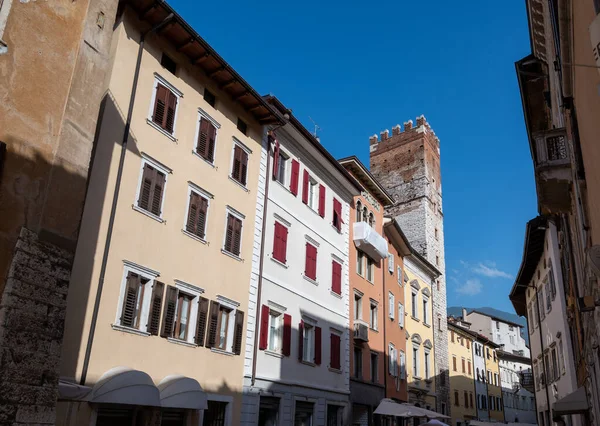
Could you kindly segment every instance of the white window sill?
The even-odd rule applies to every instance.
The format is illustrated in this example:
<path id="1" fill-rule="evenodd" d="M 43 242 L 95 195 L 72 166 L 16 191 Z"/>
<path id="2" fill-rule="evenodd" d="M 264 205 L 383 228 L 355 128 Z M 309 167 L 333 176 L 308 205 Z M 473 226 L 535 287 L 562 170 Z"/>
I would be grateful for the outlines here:
<path id="1" fill-rule="evenodd" d="M 196 344 L 192 343 L 182 340 L 176 338 L 168 337 L 167 340 L 168 342 L 184 346 L 196 348 L 197 346 Z"/>
<path id="2" fill-rule="evenodd" d="M 319 285 L 318 281 L 315 280 L 309 277 L 303 273 L 302 275 L 304 279 L 313 284 L 318 286 Z"/>
<path id="3" fill-rule="evenodd" d="M 342 234 L 341 225 L 340 228 L 341 229 L 339 229 L 332 224 L 331 225 L 332 229 L 337 233 L 341 235 Z"/>
<path id="4" fill-rule="evenodd" d="M 250 191 L 247 187 L 237 180 L 230 175 L 229 176 L 229 180 L 236 184 L 238 186 L 246 192 L 249 193 Z"/>
<path id="5" fill-rule="evenodd" d="M 111 326 L 113 330 L 118 331 L 124 332 L 141 336 L 146 337 L 150 336 L 151 334 L 147 332 L 143 331 L 133 328 L 124 326 L 117 324 L 112 324 Z"/>
<path id="6" fill-rule="evenodd" d="M 211 167 L 216 170 L 217 170 L 216 165 L 215 167 L 214 162 L 211 162 L 196 152 L 196 150 L 192 150 L 192 154 L 197 157 L 203 161 Z"/>
<path id="7" fill-rule="evenodd" d="M 220 354 L 230 356 L 234 356 L 234 354 L 235 353 L 224 350 L 216 348 L 212 347 L 214 348 L 211 348 L 211 352 Z"/>
<path id="8" fill-rule="evenodd" d="M 277 264 L 287 269 L 288 267 L 289 269 L 289 265 L 280 261 L 276 259 L 270 255 L 270 259 Z"/>
<path id="9" fill-rule="evenodd" d="M 373 328 L 369 327 L 370 331 L 378 333 L 380 331 L 376 328 Z"/>
<path id="10" fill-rule="evenodd" d="M 329 371 L 330 371 L 337 374 L 342 374 L 342 370 L 341 369 L 337 369 L 330 367 L 328 367 Z"/>
<path id="11" fill-rule="evenodd" d="M 295 196 L 291 191 L 287 185 L 285 184 L 276 179 L 273 180 L 286 191 L 292 195 Z"/>
<path id="12" fill-rule="evenodd" d="M 308 204 L 304 204 L 308 209 L 319 217 L 321 217 L 317 210 Z M 318 210 L 318 205 L 317 208 Z"/>
<path id="13" fill-rule="evenodd" d="M 304 360 L 299 361 L 303 364 L 307 365 L 308 366 L 314 367 L 317 365 L 313 362 L 308 361 Z"/>
<path id="14" fill-rule="evenodd" d="M 207 245 L 209 244 L 206 240 L 184 229 L 182 229 L 182 233 L 195 240 Z"/>
<path id="15" fill-rule="evenodd" d="M 134 210 L 147 216 L 152 219 L 156 220 L 157 222 L 162 223 L 166 222 L 165 220 L 160 217 L 153 214 L 154 213 L 149 212 L 146 210 L 137 206 L 138 205 L 133 204 L 132 206 L 133 210 Z"/>
<path id="16" fill-rule="evenodd" d="M 337 293 L 332 290 L 330 290 L 331 295 L 332 295 L 337 298 L 340 299 L 342 299 L 342 295 Z"/>
<path id="17" fill-rule="evenodd" d="M 147 122 L 150 126 L 154 128 L 174 142 L 177 142 L 177 140 L 174 136 L 174 135 L 170 133 L 155 123 L 150 119 L 147 118 Z"/>
<path id="18" fill-rule="evenodd" d="M 267 355 L 278 358 L 282 358 L 285 356 L 279 352 L 274 351 L 270 350 L 266 350 L 263 352 Z"/>
<path id="19" fill-rule="evenodd" d="M 244 259 L 224 249 L 221 249 L 221 251 L 223 254 L 228 256 L 238 261 L 243 262 L 244 262 Z"/>

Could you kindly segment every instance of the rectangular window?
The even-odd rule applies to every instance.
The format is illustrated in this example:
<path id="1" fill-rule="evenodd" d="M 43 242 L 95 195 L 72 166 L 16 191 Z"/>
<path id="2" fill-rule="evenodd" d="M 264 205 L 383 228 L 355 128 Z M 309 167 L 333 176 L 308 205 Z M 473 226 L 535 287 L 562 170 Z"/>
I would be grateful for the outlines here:
<path id="1" fill-rule="evenodd" d="M 468 360 L 467 363 L 467 370 L 469 377 L 472 373 L 472 365 L 470 360 Z"/>
<path id="2" fill-rule="evenodd" d="M 188 328 L 191 315 L 191 311 L 192 301 L 194 297 L 190 295 L 184 293 L 180 291 L 178 295 L 177 304 L 177 311 L 175 319 L 175 324 L 174 337 L 181 340 L 188 341 Z"/>
<path id="3" fill-rule="evenodd" d="M 366 277 L 369 282 L 373 282 L 374 278 L 374 263 L 373 261 L 370 257 L 366 256 Z"/>
<path id="4" fill-rule="evenodd" d="M 470 346 L 470 341 L 468 340 L 466 340 L 466 345 L 467 349 L 470 349 L 471 345 Z"/>
<path id="5" fill-rule="evenodd" d="M 294 426 L 314 426 L 314 404 L 309 402 L 300 401 L 296 401 L 295 405 L 294 420 Z"/>
<path id="6" fill-rule="evenodd" d="M 208 199 L 193 189 L 190 189 L 189 202 L 188 207 L 187 218 L 185 226 L 186 231 L 202 239 L 205 238 L 207 219 L 207 215 L 209 203 Z"/>
<path id="7" fill-rule="evenodd" d="M 393 344 L 389 344 L 388 349 L 388 358 L 389 362 L 388 369 L 390 375 L 394 377 L 397 375 L 397 351 L 394 346 Z"/>
<path id="8" fill-rule="evenodd" d="M 565 366 L 563 350 L 563 346 L 562 339 L 559 339 L 558 346 L 558 351 L 559 363 L 560 373 L 563 374 L 565 373 Z"/>
<path id="9" fill-rule="evenodd" d="M 546 304 L 546 308 L 547 312 L 550 312 L 551 308 L 552 297 L 550 288 L 550 284 L 549 281 L 546 281 L 545 286 Z"/>
<path id="10" fill-rule="evenodd" d="M 413 347 L 413 377 L 419 377 L 419 348 L 414 346 Z"/>
<path id="11" fill-rule="evenodd" d="M 393 274 L 394 270 L 394 257 L 392 253 L 388 253 L 388 272 L 392 274 Z"/>
<path id="12" fill-rule="evenodd" d="M 354 298 L 354 319 L 357 320 L 362 319 L 362 296 L 359 295 L 355 293 Z"/>
<path id="13" fill-rule="evenodd" d="M 171 135 L 174 133 L 175 120 L 178 101 L 178 95 L 172 91 L 163 84 L 156 82 L 154 98 L 154 102 L 152 116 L 152 122 L 166 132 Z"/>
<path id="14" fill-rule="evenodd" d="M 550 284 L 550 287 L 552 300 L 554 300 L 556 296 L 556 284 L 554 278 L 553 269 L 551 261 L 549 263 L 548 280 Z"/>
<path id="15" fill-rule="evenodd" d="M 317 248 L 311 244 L 307 242 L 306 244 L 305 261 L 305 273 L 304 271 L 305 276 L 313 280 L 316 280 L 317 276 L 316 277 L 317 267 Z"/>
<path id="16" fill-rule="evenodd" d="M 363 272 L 365 255 L 359 250 L 357 250 L 357 261 L 356 270 L 358 275 L 363 276 L 364 276 L 364 270 Z"/>
<path id="17" fill-rule="evenodd" d="M 430 352 L 426 349 L 424 352 L 424 360 L 425 376 L 425 380 L 430 379 Z"/>
<path id="18" fill-rule="evenodd" d="M 318 206 L 318 197 L 319 199 L 318 189 L 319 185 L 317 181 L 316 181 L 311 178 L 309 178 L 308 187 L 309 192 L 308 195 L 308 205 L 314 210 L 316 210 Z"/>
<path id="19" fill-rule="evenodd" d="M 405 318 L 404 307 L 402 303 L 398 302 L 398 323 L 401 328 L 404 328 L 405 326 Z"/>
<path id="20" fill-rule="evenodd" d="M 282 319 L 283 315 L 277 311 L 269 310 L 269 325 L 268 348 L 271 351 L 278 352 L 281 350 L 282 346 L 281 332 L 282 328 Z"/>
<path id="21" fill-rule="evenodd" d="M 208 104 L 214 108 L 216 104 L 216 97 L 212 92 L 205 88 L 203 98 L 204 96 L 204 99 Z"/>
<path id="22" fill-rule="evenodd" d="M 453 358 L 453 371 L 457 371 L 457 359 L 454 355 Z"/>
<path id="23" fill-rule="evenodd" d="M 341 295 L 342 281 L 342 265 L 338 262 L 332 259 L 332 283 L 331 290 L 336 294 Z"/>
<path id="24" fill-rule="evenodd" d="M 425 324 L 429 324 L 429 316 L 428 314 L 429 310 L 428 303 L 428 299 L 425 297 L 423 297 L 423 323 Z"/>
<path id="25" fill-rule="evenodd" d="M 303 361 L 313 363 L 315 360 L 315 328 L 312 324 L 304 323 L 303 338 L 303 345 L 302 359 Z"/>
<path id="26" fill-rule="evenodd" d="M 207 408 L 204 413 L 203 426 L 226 426 L 226 420 L 227 402 L 213 401 L 210 400 L 206 403 L 208 404 Z"/>
<path id="27" fill-rule="evenodd" d="M 411 299 L 412 317 L 418 319 L 418 313 L 417 298 L 417 294 L 414 290 L 411 294 Z"/>
<path id="28" fill-rule="evenodd" d="M 142 318 L 142 309 L 144 302 L 144 295 L 149 279 L 142 277 L 138 274 L 133 272 L 128 272 L 126 278 L 126 284 L 125 291 L 122 303 L 120 322 L 122 326 L 136 329 L 140 329 L 140 325 L 143 323 Z"/>
<path id="29" fill-rule="evenodd" d="M 244 186 L 246 186 L 247 180 L 248 158 L 248 154 L 241 146 L 236 143 L 234 143 L 233 157 L 231 173 L 231 178 L 232 178 L 239 183 Z"/>
<path id="30" fill-rule="evenodd" d="M 469 394 L 470 406 L 472 408 L 474 408 L 474 403 L 473 394 L 471 393 Z"/>
<path id="31" fill-rule="evenodd" d="M 459 393 L 458 391 L 454 391 L 454 394 L 455 406 L 460 406 L 459 397 Z"/>
<path id="32" fill-rule="evenodd" d="M 231 309 L 225 306 L 221 305 L 219 308 L 218 316 L 217 333 L 216 348 L 223 350 L 227 350 L 227 344 L 228 340 L 229 328 L 230 314 L 233 313 Z"/>
<path id="33" fill-rule="evenodd" d="M 332 223 L 333 227 L 337 229 L 339 231 L 341 231 L 341 226 L 343 222 L 342 217 L 342 206 L 341 202 L 334 198 L 333 201 L 333 216 Z"/>
<path id="34" fill-rule="evenodd" d="M 174 75 L 176 74 L 176 70 L 177 66 L 174 60 L 170 57 L 164 53 L 162 53 L 161 60 L 161 66 Z"/>
<path id="35" fill-rule="evenodd" d="M 469 407 L 468 394 L 468 392 L 467 391 L 463 391 L 464 401 L 464 405 L 465 407 Z"/>
<path id="36" fill-rule="evenodd" d="M 330 333 L 330 367 L 337 370 L 341 370 L 341 335 L 334 333 Z"/>
<path id="37" fill-rule="evenodd" d="M 354 369 L 353 373 L 355 378 L 362 379 L 362 351 L 360 347 L 354 347 Z"/>
<path id="38" fill-rule="evenodd" d="M 370 328 L 374 330 L 377 330 L 378 323 L 377 318 L 377 313 L 378 309 L 376 303 L 371 302 L 370 305 Z"/>
<path id="39" fill-rule="evenodd" d="M 463 374 L 466 373 L 466 362 L 464 358 L 461 359 L 462 372 Z"/>
<path id="40" fill-rule="evenodd" d="M 400 379 L 404 380 L 405 378 L 406 380 L 406 356 L 404 351 L 400 351 L 400 363 L 399 361 L 400 366 L 400 370 L 399 375 L 400 373 Z"/>
<path id="41" fill-rule="evenodd" d="M 371 368 L 370 375 L 372 384 L 373 383 L 377 383 L 378 381 L 378 354 L 375 352 L 371 352 L 370 357 Z"/>
<path id="42" fill-rule="evenodd" d="M 214 158 L 218 125 L 214 122 L 203 115 L 201 113 L 198 126 L 198 132 L 196 148 L 196 153 L 201 157 L 210 163 L 214 163 Z"/>
<path id="43" fill-rule="evenodd" d="M 397 266 L 397 280 L 399 285 L 402 285 L 403 281 L 402 281 L 403 279 L 402 274 L 402 270 L 400 266 Z"/>
<path id="44" fill-rule="evenodd" d="M 341 426 L 343 418 L 343 407 L 339 405 L 327 404 L 327 415 L 326 426 Z"/>
<path id="45" fill-rule="evenodd" d="M 285 264 L 287 261 L 286 254 L 287 256 L 287 248 L 288 228 L 275 220 L 274 227 L 273 258 Z"/>
<path id="46" fill-rule="evenodd" d="M 395 297 L 393 293 L 391 292 L 389 292 L 388 299 L 388 306 L 389 318 L 392 320 L 394 320 L 395 314 Z"/>
<path id="47" fill-rule="evenodd" d="M 231 213 L 228 213 L 227 218 L 227 222 L 225 240 L 223 249 L 227 252 L 239 257 L 241 248 L 242 224 L 242 220 Z"/>
<path id="48" fill-rule="evenodd" d="M 238 116 L 237 123 L 237 128 L 242 134 L 247 135 L 247 123 L 240 118 Z"/>
<path id="49" fill-rule="evenodd" d="M 138 195 L 137 207 L 146 211 L 157 217 L 162 217 L 162 212 L 164 193 L 166 182 L 166 172 L 145 160 L 144 159 L 142 169 L 142 175 L 138 192 L 139 196 Z"/>

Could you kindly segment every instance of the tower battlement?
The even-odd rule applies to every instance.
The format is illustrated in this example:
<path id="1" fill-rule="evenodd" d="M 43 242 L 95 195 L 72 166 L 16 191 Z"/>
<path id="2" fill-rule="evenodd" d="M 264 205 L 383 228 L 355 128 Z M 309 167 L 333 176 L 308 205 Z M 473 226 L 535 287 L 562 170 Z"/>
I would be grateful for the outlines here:
<path id="1" fill-rule="evenodd" d="M 439 139 L 426 119 L 423 114 L 416 118 L 416 127 L 412 120 L 405 121 L 402 126 L 398 124 L 392 127 L 392 133 L 391 136 L 388 129 L 381 131 L 379 136 L 376 134 L 370 136 L 369 140 L 371 148 L 371 152 L 383 147 L 380 144 L 390 145 L 396 142 L 401 142 L 410 140 L 414 137 L 420 135 L 427 135 L 427 137 L 437 148 L 439 151 Z"/>

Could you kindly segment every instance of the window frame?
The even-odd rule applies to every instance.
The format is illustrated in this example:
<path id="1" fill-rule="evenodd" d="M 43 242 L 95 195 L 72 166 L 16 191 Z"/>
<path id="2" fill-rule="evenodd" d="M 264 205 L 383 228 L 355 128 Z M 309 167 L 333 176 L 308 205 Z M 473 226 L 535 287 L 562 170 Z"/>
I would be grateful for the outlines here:
<path id="1" fill-rule="evenodd" d="M 315 348 L 316 344 L 315 340 L 316 336 L 316 323 L 303 319 L 303 323 L 304 321 L 302 336 L 303 340 L 302 351 L 302 361 L 306 363 L 315 364 Z"/>
<path id="2" fill-rule="evenodd" d="M 424 349 L 424 366 L 425 372 L 424 370 L 425 375 L 424 376 L 425 380 L 429 380 L 432 378 L 430 377 L 431 371 L 430 360 L 431 350 L 426 347 Z"/>
<path id="3" fill-rule="evenodd" d="M 370 351 L 370 379 L 371 383 L 379 383 L 378 370 L 379 353 L 375 351 Z"/>
<path id="4" fill-rule="evenodd" d="M 183 99 L 183 93 L 167 80 L 155 71 L 154 77 L 151 100 L 147 117 L 147 122 L 148 124 L 173 141 L 177 141 L 176 132 L 177 128 L 178 114 L 182 97 Z M 175 113 L 173 121 L 173 132 L 170 133 L 152 120 L 154 113 L 158 84 L 160 84 L 177 97 L 177 104 L 175 109 Z"/>
<path id="5" fill-rule="evenodd" d="M 365 273 L 365 268 L 364 259 L 366 255 L 360 250 L 357 249 L 357 256 L 356 273 L 360 276 L 364 278 L 366 274 Z"/>
<path id="6" fill-rule="evenodd" d="M 291 175 L 291 169 L 287 163 L 291 163 L 291 157 L 280 148 L 278 154 L 279 154 L 279 158 L 277 162 L 278 167 L 276 176 L 275 180 L 286 188 L 289 188 Z M 281 168 L 283 165 L 283 176 L 280 176 L 281 172 Z M 282 178 L 282 180 L 279 179 Z"/>
<path id="7" fill-rule="evenodd" d="M 412 353 L 413 357 L 413 378 L 420 378 L 420 362 L 419 357 L 420 355 L 419 350 L 419 346 L 415 344 L 414 343 L 412 347 L 413 351 Z"/>
<path id="8" fill-rule="evenodd" d="M 194 140 L 194 146 L 191 153 L 204 161 L 210 165 L 214 167 L 216 160 L 217 147 L 219 136 L 219 132 L 221 125 L 211 116 L 205 111 L 202 108 L 198 107 L 198 116 L 196 124 L 196 128 Z M 211 161 L 199 154 L 198 155 L 197 149 L 199 140 L 200 130 L 200 125 L 203 118 L 211 123 L 215 128 L 215 138 L 214 147 L 212 155 L 213 160 Z"/>
<path id="9" fill-rule="evenodd" d="M 197 297 L 185 289 L 179 291 L 175 310 L 175 314 L 173 322 L 174 329 L 173 330 L 173 339 L 184 341 L 189 343 L 193 343 L 193 338 L 192 333 L 189 333 L 191 324 L 195 324 L 195 321 L 192 323 L 193 308 L 194 301 Z M 185 333 L 183 338 L 179 337 L 180 332 L 182 308 L 181 304 L 184 298 L 188 298 L 188 306 L 187 321 L 185 329 Z M 192 337 L 192 341 L 190 341 L 190 337 Z M 197 306 L 197 299 L 196 304 Z"/>
<path id="10" fill-rule="evenodd" d="M 308 195 L 307 206 L 314 211 L 318 213 L 319 203 L 319 182 L 310 175 L 309 174 L 308 191 Z"/>
<path id="11" fill-rule="evenodd" d="M 392 377 L 396 377 L 398 374 L 398 352 L 394 344 L 390 342 L 388 345 L 388 360 L 389 358 L 388 369 L 389 373 Z"/>
<path id="12" fill-rule="evenodd" d="M 394 321 L 395 319 L 395 313 L 396 309 L 395 296 L 393 292 L 389 291 L 388 296 L 388 306 L 389 316 L 390 320 Z"/>
<path id="13" fill-rule="evenodd" d="M 414 319 L 419 320 L 418 311 L 418 291 L 415 289 L 411 289 L 411 314 Z"/>
<path id="14" fill-rule="evenodd" d="M 267 336 L 267 351 L 278 353 L 282 353 L 283 343 L 283 322 L 284 312 L 276 309 L 269 305 L 268 335 Z M 273 342 L 271 331 L 273 325 L 273 321 L 277 322 L 275 329 L 276 329 L 274 337 L 276 337 L 275 342 Z"/>
<path id="15" fill-rule="evenodd" d="M 164 222 L 164 207 L 169 177 L 173 170 L 169 168 L 146 154 L 142 151 L 141 156 L 141 160 L 135 198 L 133 204 L 133 209 L 154 219 L 160 222 Z M 156 215 L 150 211 L 143 208 L 138 205 L 140 197 L 143 179 L 144 169 L 146 164 L 147 164 L 163 173 L 165 177 L 164 184 L 162 191 L 161 200 L 160 215 Z"/>
<path id="16" fill-rule="evenodd" d="M 189 180 L 188 184 L 187 195 L 186 207 L 184 216 L 182 229 L 183 233 L 195 239 L 199 240 L 203 242 L 207 242 L 207 235 L 208 223 L 211 200 L 214 199 L 214 196 Z M 207 201 L 206 216 L 204 228 L 204 238 L 201 237 L 187 230 L 187 225 L 191 200 L 191 196 L 192 192 L 199 196 L 203 198 Z"/>
<path id="17" fill-rule="evenodd" d="M 237 259 L 242 259 L 243 237 L 244 225 L 245 219 L 245 215 L 244 215 L 230 206 L 226 206 L 225 213 L 224 234 L 221 248 L 221 252 L 227 255 Z M 229 214 L 241 221 L 240 238 L 240 253 L 236 255 L 235 253 L 228 251 L 226 247 L 227 231 L 227 226 Z"/>
<path id="18" fill-rule="evenodd" d="M 252 150 L 243 143 L 236 138 L 232 136 L 232 145 L 230 157 L 230 163 L 228 175 L 229 179 L 231 180 L 247 191 L 249 191 L 248 186 L 249 165 L 252 152 Z M 238 147 L 245 153 L 246 157 L 246 166 L 245 183 L 237 179 L 233 176 L 235 160 L 235 148 Z M 240 179 L 242 179 L 242 170 L 240 164 Z"/>
<path id="19" fill-rule="evenodd" d="M 362 349 L 360 346 L 354 345 L 353 352 L 353 369 L 352 373 L 353 377 L 358 379 L 362 379 L 363 375 Z"/>
<path id="20" fill-rule="evenodd" d="M 354 320 L 357 321 L 362 321 L 363 317 L 362 312 L 363 311 L 362 306 L 363 299 L 364 295 L 360 294 L 355 291 L 354 294 Z M 358 312 L 358 316 L 356 315 Z M 358 304 L 357 302 L 358 299 Z"/>
<path id="21" fill-rule="evenodd" d="M 374 283 L 374 267 L 375 263 L 369 256 L 365 254 L 366 260 L 365 277 L 369 283 Z"/>
<path id="22" fill-rule="evenodd" d="M 370 299 L 370 303 L 369 308 L 370 308 L 369 315 L 369 328 L 375 331 L 379 330 L 378 329 L 378 304 L 376 300 Z"/>
<path id="23" fill-rule="evenodd" d="M 428 325 L 430 325 L 429 320 L 429 308 L 430 310 L 429 303 L 429 297 L 422 293 L 423 318 L 423 324 Z"/>

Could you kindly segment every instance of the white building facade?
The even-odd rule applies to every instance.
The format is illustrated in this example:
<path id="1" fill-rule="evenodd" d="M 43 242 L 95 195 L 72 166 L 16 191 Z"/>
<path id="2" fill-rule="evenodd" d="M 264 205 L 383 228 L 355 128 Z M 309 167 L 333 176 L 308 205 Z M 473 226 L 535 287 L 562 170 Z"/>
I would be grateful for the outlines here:
<path id="1" fill-rule="evenodd" d="M 524 357 L 499 350 L 498 352 L 501 384 L 502 390 L 505 420 L 509 422 L 535 424 L 536 422 L 536 410 L 535 395 L 520 384 L 520 373 L 531 372 L 531 361 L 529 357 Z"/>
<path id="2" fill-rule="evenodd" d="M 242 418 L 243 425 L 342 425 L 350 415 L 349 392 L 349 280 L 348 269 L 349 233 L 349 204 L 359 191 L 358 185 L 347 173 L 293 117 L 288 124 L 276 130 L 267 167 L 266 152 L 263 158 L 268 181 L 268 193 L 264 209 L 259 195 L 257 208 L 263 212 L 264 232 L 256 232 L 254 246 L 262 248 L 263 255 L 255 258 L 253 268 L 255 274 L 250 287 L 250 306 L 255 306 L 260 320 L 248 325 Z M 276 98 L 269 98 L 269 102 L 283 114 L 286 110 Z"/>
<path id="3" fill-rule="evenodd" d="M 472 324 L 470 329 L 487 337 L 495 343 L 502 346 L 505 352 L 512 353 L 527 357 L 530 357 L 530 351 L 522 334 L 522 325 L 512 322 L 474 310 L 467 312 L 463 310 L 463 320 Z"/>
<path id="4" fill-rule="evenodd" d="M 472 352 L 475 383 L 477 414 L 478 419 L 482 421 L 490 420 L 488 405 L 487 403 L 488 399 L 487 384 L 485 380 L 486 374 L 485 351 L 483 343 L 477 340 L 474 340 L 472 346 Z"/>

